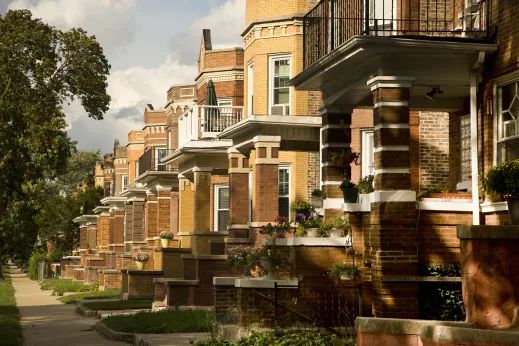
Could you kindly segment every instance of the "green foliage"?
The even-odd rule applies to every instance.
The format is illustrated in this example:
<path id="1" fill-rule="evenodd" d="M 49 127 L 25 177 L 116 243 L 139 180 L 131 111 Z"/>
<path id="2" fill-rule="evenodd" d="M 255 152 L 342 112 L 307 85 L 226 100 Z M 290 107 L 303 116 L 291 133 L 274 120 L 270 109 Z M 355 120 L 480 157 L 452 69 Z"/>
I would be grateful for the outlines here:
<path id="1" fill-rule="evenodd" d="M 512 196 L 513 197 L 519 197 L 519 159 L 516 160 L 504 162 L 497 166 L 490 169 L 483 181 L 483 187 L 486 192 Z"/>
<path id="2" fill-rule="evenodd" d="M 344 215 L 339 214 L 331 218 L 328 218 L 325 222 L 321 224 L 320 231 L 325 233 L 331 229 L 333 228 L 342 229 L 344 230 L 349 228 L 349 225 Z"/>
<path id="3" fill-rule="evenodd" d="M 351 338 L 345 339 L 341 339 L 333 335 L 327 334 L 325 335 L 314 332 L 307 332 L 305 331 L 293 333 L 288 333 L 280 336 L 276 336 L 271 333 L 259 333 L 253 331 L 249 337 L 243 338 L 236 342 L 233 342 L 215 338 L 209 340 L 196 342 L 195 346 L 355 346 L 355 339 Z"/>
<path id="4" fill-rule="evenodd" d="M 105 301 L 83 302 L 83 306 L 92 310 L 114 310 L 137 309 L 151 309 L 153 301 L 147 300 L 107 300 Z"/>
<path id="5" fill-rule="evenodd" d="M 101 299 L 115 298 L 119 298 L 120 294 L 120 290 L 107 290 L 103 291 L 96 291 L 71 295 L 66 296 L 59 299 L 62 303 L 69 304 L 75 304 L 78 300 Z"/>
<path id="6" fill-rule="evenodd" d="M 334 166 L 339 167 L 344 169 L 344 175 L 348 180 L 350 179 L 349 168 L 352 163 L 359 166 L 361 157 L 360 153 L 352 151 L 350 147 L 346 149 L 342 149 L 342 151 L 338 153 L 333 151 L 329 156 L 329 162 Z"/>
<path id="7" fill-rule="evenodd" d="M 52 290 L 53 294 L 62 294 L 66 292 L 92 292 L 98 290 L 98 285 L 86 285 L 80 281 L 75 281 L 71 279 L 44 279 L 39 286 L 43 290 Z"/>
<path id="8" fill-rule="evenodd" d="M 373 183 L 374 181 L 374 177 L 373 175 L 369 175 L 359 180 L 357 187 L 360 194 L 368 194 L 374 192 L 374 187 Z"/>
<path id="9" fill-rule="evenodd" d="M 141 312 L 130 315 L 122 315 L 110 316 L 103 319 L 103 323 L 110 328 L 118 332 L 137 333 L 149 333 L 153 334 L 174 333 L 210 332 L 215 322 L 215 312 L 211 310 L 195 310 L 190 309 L 186 310 L 165 310 L 157 312 Z"/>
<path id="10" fill-rule="evenodd" d="M 328 269 L 328 273 L 330 277 L 340 279 L 344 276 L 351 277 L 358 277 L 360 274 L 359 266 L 351 264 L 341 263 L 335 263 Z"/>
<path id="11" fill-rule="evenodd" d="M 243 270 L 250 269 L 260 264 L 260 259 L 262 249 L 248 246 L 239 246 L 234 248 L 233 248 L 228 251 L 228 257 L 227 262 L 230 268 L 239 270 Z"/>
<path id="12" fill-rule="evenodd" d="M 343 190 L 347 188 L 355 188 L 356 186 L 349 178 L 345 178 L 341 183 L 339 186 L 340 189 Z"/>
<path id="13" fill-rule="evenodd" d="M 311 194 L 311 197 L 323 197 L 324 195 L 324 194 L 323 190 L 318 189 L 314 189 Z"/>
<path id="14" fill-rule="evenodd" d="M 38 230 L 34 217 L 45 204 L 39 203 L 41 198 L 50 206 L 54 200 L 45 193 L 44 183 L 53 181 L 65 173 L 68 159 L 74 147 L 67 134 L 65 115 L 62 109 L 62 104 L 77 100 L 81 103 L 87 114 L 94 119 L 101 119 L 108 108 L 110 97 L 106 92 L 110 67 L 97 40 L 81 29 L 61 31 L 34 18 L 28 10 L 7 11 L 4 17 L 0 17 L 0 242 L 0 257 L 18 255 L 27 258 L 36 240 Z"/>
<path id="15" fill-rule="evenodd" d="M 38 263 L 42 262 L 49 263 L 49 259 L 46 253 L 42 252 L 34 252 L 30 257 L 29 262 L 28 275 L 31 280 L 37 280 L 38 278 Z"/>
<path id="16" fill-rule="evenodd" d="M 296 212 L 308 212 L 312 210 L 313 209 L 312 205 L 308 202 L 303 200 L 297 200 L 291 203 L 291 211 Z"/>
<path id="17" fill-rule="evenodd" d="M 434 320 L 457 321 L 465 321 L 465 310 L 462 295 L 461 282 L 424 282 L 419 284 L 419 308 L 420 318 Z M 457 277 L 461 276 L 460 270 L 458 265 L 444 264 L 446 265 L 430 265 L 419 268 L 419 275 L 424 276 L 449 277 Z"/>
<path id="18" fill-rule="evenodd" d="M 23 346 L 23 333 L 20 321 L 20 314 L 15 301 L 14 290 L 11 277 L 6 267 L 1 267 L 0 270 L 3 270 L 5 280 L 0 280 L 0 345 L 5 346 Z"/>

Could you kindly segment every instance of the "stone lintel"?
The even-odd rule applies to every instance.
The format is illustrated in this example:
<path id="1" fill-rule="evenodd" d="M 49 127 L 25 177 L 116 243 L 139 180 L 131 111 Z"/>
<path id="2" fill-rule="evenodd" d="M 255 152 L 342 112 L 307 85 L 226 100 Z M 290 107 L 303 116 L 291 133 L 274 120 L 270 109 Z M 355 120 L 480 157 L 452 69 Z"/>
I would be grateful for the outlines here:
<path id="1" fill-rule="evenodd" d="M 469 328 L 477 328 L 475 324 L 471 323 L 443 321 L 422 320 L 408 319 L 384 318 L 357 317 L 355 321 L 355 329 L 357 332 L 368 333 L 391 334 L 414 335 L 421 335 L 422 327 L 427 326 L 443 326 Z"/>

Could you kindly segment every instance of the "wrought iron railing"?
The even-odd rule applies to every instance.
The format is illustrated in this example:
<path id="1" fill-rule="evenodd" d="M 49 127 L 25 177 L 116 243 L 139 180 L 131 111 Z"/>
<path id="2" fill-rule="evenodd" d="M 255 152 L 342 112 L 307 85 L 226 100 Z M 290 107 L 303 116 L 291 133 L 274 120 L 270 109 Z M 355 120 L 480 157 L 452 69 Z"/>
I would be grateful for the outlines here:
<path id="1" fill-rule="evenodd" d="M 168 164 L 163 164 L 160 160 L 174 151 L 164 148 L 156 148 L 156 147 L 147 151 L 139 158 L 138 162 L 139 176 L 149 171 L 171 171 L 175 168 Z"/>
<path id="2" fill-rule="evenodd" d="M 482 39 L 488 36 L 491 13 L 491 0 L 321 0 L 313 9 L 304 16 L 304 68 L 308 67 L 353 37 L 359 35 L 384 36 L 404 36 L 408 37 L 419 36 Z"/>

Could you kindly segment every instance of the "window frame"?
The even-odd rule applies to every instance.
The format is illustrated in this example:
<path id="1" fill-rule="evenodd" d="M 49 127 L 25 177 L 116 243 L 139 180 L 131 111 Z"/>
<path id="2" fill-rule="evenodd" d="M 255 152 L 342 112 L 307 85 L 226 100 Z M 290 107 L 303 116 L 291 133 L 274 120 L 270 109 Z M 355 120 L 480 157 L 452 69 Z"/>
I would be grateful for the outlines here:
<path id="1" fill-rule="evenodd" d="M 124 191 L 128 189 L 128 175 L 126 174 L 122 174 L 121 177 L 121 191 Z M 126 185 L 125 182 L 125 177 L 126 179 Z"/>
<path id="2" fill-rule="evenodd" d="M 225 188 L 229 190 L 229 204 L 230 202 L 230 195 L 229 184 L 215 184 L 214 186 L 213 201 L 213 206 L 214 210 L 213 215 L 213 231 L 218 232 L 219 232 L 218 225 L 219 227 L 219 221 L 218 216 L 220 211 L 227 211 L 229 214 L 230 206 L 226 209 L 224 209 L 220 208 L 219 204 L 219 192 L 221 189 L 225 189 Z"/>
<path id="3" fill-rule="evenodd" d="M 519 139 L 519 114 L 515 120 L 516 124 L 516 135 L 508 137 L 502 138 L 503 129 L 502 118 L 503 114 L 502 105 L 502 88 L 512 84 L 516 84 L 516 95 L 519 96 L 519 78 L 515 75 L 510 77 L 498 84 L 494 88 L 494 110 L 494 151 L 493 164 L 496 165 L 506 161 L 498 162 L 498 147 L 500 143 L 505 143 L 505 142 Z"/>
<path id="4" fill-rule="evenodd" d="M 254 105 L 253 106 L 254 98 L 254 63 L 252 60 L 247 66 L 247 113 L 248 117 L 253 115 Z"/>
<path id="5" fill-rule="evenodd" d="M 217 105 L 220 107 L 232 107 L 233 105 L 232 98 L 217 98 Z M 223 105 L 220 103 L 231 103 L 228 105 Z"/>
<path id="6" fill-rule="evenodd" d="M 365 157 L 366 153 L 368 152 L 367 147 L 367 141 L 369 140 L 368 136 L 372 136 L 374 142 L 374 128 L 367 128 L 365 129 L 361 129 L 361 149 L 362 147 L 361 154 L 361 178 L 365 178 L 367 176 L 371 174 L 373 175 L 374 173 L 374 155 L 375 151 L 374 144 L 372 148 L 373 162 L 372 161 L 373 165 L 372 173 L 369 173 L 368 170 L 369 165 L 366 163 L 367 159 Z"/>
<path id="7" fill-rule="evenodd" d="M 286 104 L 274 104 L 274 77 L 275 63 L 278 61 L 288 60 L 289 68 L 289 74 L 288 79 L 292 78 L 292 58 L 291 54 L 277 54 L 275 55 L 269 55 L 268 87 L 269 109 L 268 114 L 272 114 L 272 107 L 277 106 L 284 106 L 288 105 L 289 109 L 289 114 L 285 114 L 289 116 L 292 111 L 292 107 L 291 103 L 292 99 L 292 87 L 288 86 L 289 96 L 288 95 L 289 102 Z"/>
<path id="8" fill-rule="evenodd" d="M 159 150 L 165 150 L 165 155 L 167 152 L 167 146 L 155 146 L 153 147 L 154 153 L 154 158 L 155 170 L 158 171 L 162 171 L 159 168 L 159 166 L 165 167 L 162 170 L 166 170 L 166 166 L 165 164 L 161 164 L 159 160 Z"/>
<path id="9" fill-rule="evenodd" d="M 279 200 L 281 198 L 288 198 L 288 216 L 290 216 L 290 212 L 291 194 L 291 165 L 288 163 L 282 163 L 284 164 L 279 164 L 278 169 L 278 215 L 281 215 L 280 211 Z M 288 172 L 288 195 L 286 195 L 280 196 L 279 187 L 280 182 L 279 181 L 279 171 L 284 170 L 286 169 Z"/>

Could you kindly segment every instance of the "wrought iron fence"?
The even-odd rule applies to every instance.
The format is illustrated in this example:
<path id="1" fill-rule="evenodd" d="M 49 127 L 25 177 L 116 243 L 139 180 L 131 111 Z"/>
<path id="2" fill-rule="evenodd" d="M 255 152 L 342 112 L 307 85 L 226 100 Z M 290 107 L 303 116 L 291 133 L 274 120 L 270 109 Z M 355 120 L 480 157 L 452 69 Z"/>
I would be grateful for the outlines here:
<path id="1" fill-rule="evenodd" d="M 169 154 L 173 152 L 173 150 L 162 148 L 155 148 L 145 152 L 139 159 L 138 162 L 139 171 L 139 175 L 143 174 L 149 171 L 170 171 L 175 169 L 172 166 L 167 164 L 163 164 L 160 160 Z"/>
<path id="2" fill-rule="evenodd" d="M 238 310 L 239 324 L 243 326 L 256 325 L 272 328 L 275 332 L 295 330 L 315 330 L 324 329 L 332 333 L 342 336 L 352 337 L 355 318 L 362 314 L 362 290 L 360 285 L 340 286 L 301 285 L 297 287 L 291 286 L 279 286 L 275 284 L 274 289 L 243 289 L 239 295 Z"/>
<path id="3" fill-rule="evenodd" d="M 418 36 L 464 38 L 487 38 L 489 24 L 491 16 L 491 0 L 321 0 L 313 9 L 304 16 L 304 68 L 308 67 L 353 37 L 359 35 L 384 36 Z"/>

